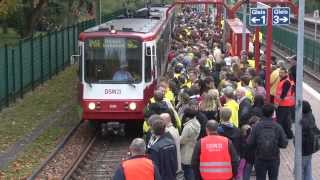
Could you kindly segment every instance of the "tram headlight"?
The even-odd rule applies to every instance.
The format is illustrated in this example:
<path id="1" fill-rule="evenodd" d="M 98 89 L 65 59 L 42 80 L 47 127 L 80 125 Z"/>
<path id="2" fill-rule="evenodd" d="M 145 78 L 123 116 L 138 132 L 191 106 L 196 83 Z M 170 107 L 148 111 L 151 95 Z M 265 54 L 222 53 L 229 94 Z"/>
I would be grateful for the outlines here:
<path id="1" fill-rule="evenodd" d="M 135 102 L 131 102 L 129 105 L 129 109 L 133 111 L 136 110 L 137 106 Z"/>
<path id="2" fill-rule="evenodd" d="M 91 101 L 88 105 L 89 110 L 95 110 L 96 106 L 96 104 L 92 102 Z"/>

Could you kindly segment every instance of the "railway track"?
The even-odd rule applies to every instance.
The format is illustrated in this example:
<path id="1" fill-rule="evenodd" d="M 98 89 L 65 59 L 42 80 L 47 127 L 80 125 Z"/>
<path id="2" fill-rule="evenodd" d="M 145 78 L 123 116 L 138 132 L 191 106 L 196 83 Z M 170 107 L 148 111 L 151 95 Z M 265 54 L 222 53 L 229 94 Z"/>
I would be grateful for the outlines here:
<path id="1" fill-rule="evenodd" d="M 304 66 L 304 81 L 311 85 L 315 90 L 319 92 L 320 90 L 320 76 L 315 72 L 311 70 L 306 66 Z M 289 55 L 289 54 L 275 46 L 272 49 L 273 54 L 279 59 L 283 59 L 285 60 Z"/>
<path id="2" fill-rule="evenodd" d="M 315 33 L 314 29 L 307 26 L 305 26 L 305 36 L 309 38 L 310 39 L 314 39 Z M 287 26 L 284 26 L 280 27 L 280 28 L 288 30 L 292 32 L 296 33 L 298 32 L 298 28 L 297 24 L 291 24 Z M 319 31 L 317 33 L 317 38 L 319 41 L 320 37 L 320 25 L 318 25 L 319 29 Z"/>
<path id="3" fill-rule="evenodd" d="M 32 180 L 37 178 L 44 169 L 54 157 L 56 157 L 59 152 L 60 152 L 70 139 L 79 129 L 83 123 L 83 121 L 79 121 L 74 128 L 72 128 L 64 138 L 53 151 L 48 157 L 40 166 L 38 169 L 36 169 L 28 179 L 28 180 Z"/>
<path id="4" fill-rule="evenodd" d="M 122 160 L 127 158 L 128 148 L 130 141 L 127 137 L 119 137 L 117 136 L 104 138 L 96 134 L 89 142 L 87 146 L 78 157 L 71 167 L 66 171 L 62 178 L 63 179 L 71 179 L 75 180 L 79 179 L 102 180 L 111 179 L 116 167 Z"/>

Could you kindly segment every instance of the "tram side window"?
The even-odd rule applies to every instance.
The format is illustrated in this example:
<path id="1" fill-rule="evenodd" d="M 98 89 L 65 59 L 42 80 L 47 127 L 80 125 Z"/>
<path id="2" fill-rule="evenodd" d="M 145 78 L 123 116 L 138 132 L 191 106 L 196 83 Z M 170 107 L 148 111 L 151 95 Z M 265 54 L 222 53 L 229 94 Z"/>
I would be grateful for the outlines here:
<path id="1" fill-rule="evenodd" d="M 157 64 L 158 74 L 160 77 L 161 73 L 161 63 L 163 59 L 163 40 L 159 39 L 157 43 L 156 53 L 157 57 Z"/>
<path id="2" fill-rule="evenodd" d="M 152 79 L 152 75 L 151 60 L 151 56 L 147 56 L 146 54 L 145 59 L 145 82 L 150 82 Z"/>

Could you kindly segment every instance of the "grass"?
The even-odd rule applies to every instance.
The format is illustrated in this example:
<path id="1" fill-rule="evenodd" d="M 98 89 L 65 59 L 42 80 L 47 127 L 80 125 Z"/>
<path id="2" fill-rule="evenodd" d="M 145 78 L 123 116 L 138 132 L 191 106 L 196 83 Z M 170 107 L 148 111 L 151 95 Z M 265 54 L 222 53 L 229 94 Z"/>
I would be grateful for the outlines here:
<path id="1" fill-rule="evenodd" d="M 46 159 L 51 152 L 57 145 L 59 141 L 79 120 L 79 116 L 78 109 L 76 103 L 75 103 L 70 110 L 65 114 L 57 121 L 43 134 L 39 137 L 29 146 L 27 148 L 22 154 L 19 154 L 17 160 L 9 165 L 7 169 L 0 173 L 0 179 L 27 179 L 27 177 L 31 175 L 32 171 L 40 165 L 42 161 Z"/>
<path id="2" fill-rule="evenodd" d="M 31 131 L 51 114 L 64 104 L 70 104 L 75 97 L 77 92 L 76 87 L 76 67 L 71 67 L 62 72 L 51 80 L 48 81 L 45 85 L 41 86 L 34 91 L 25 96 L 25 98 L 11 107 L 3 110 L 0 114 L 0 152 L 5 150 L 11 145 Z"/>

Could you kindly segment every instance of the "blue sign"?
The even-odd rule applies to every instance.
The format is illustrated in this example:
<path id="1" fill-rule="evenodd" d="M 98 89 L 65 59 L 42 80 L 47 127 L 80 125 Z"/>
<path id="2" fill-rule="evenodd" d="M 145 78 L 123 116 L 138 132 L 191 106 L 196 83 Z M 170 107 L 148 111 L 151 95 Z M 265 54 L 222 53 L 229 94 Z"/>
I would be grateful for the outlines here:
<path id="1" fill-rule="evenodd" d="M 252 26 L 265 26 L 267 23 L 267 9 L 263 8 L 250 8 L 250 12 L 249 25 Z"/>
<path id="2" fill-rule="evenodd" d="M 272 8 L 272 18 L 273 16 L 272 23 L 274 25 L 286 25 L 290 24 L 290 8 L 288 7 L 274 7 L 276 8 Z"/>

